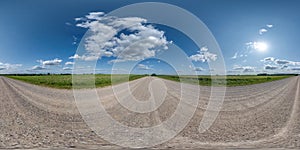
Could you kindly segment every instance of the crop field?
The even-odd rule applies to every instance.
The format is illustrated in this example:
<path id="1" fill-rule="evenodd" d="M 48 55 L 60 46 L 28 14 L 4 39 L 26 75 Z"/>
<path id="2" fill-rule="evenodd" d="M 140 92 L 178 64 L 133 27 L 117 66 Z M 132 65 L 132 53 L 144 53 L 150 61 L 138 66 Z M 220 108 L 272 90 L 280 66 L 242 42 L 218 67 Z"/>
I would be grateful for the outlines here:
<path id="1" fill-rule="evenodd" d="M 29 83 L 53 88 L 64 89 L 70 89 L 73 87 L 73 83 L 77 84 L 76 88 L 89 88 L 98 87 L 103 87 L 108 86 L 112 84 L 112 77 L 113 79 L 113 84 L 124 83 L 122 82 L 130 81 L 141 78 L 147 75 L 118 75 L 100 74 L 95 75 L 74 75 L 73 78 L 77 81 L 72 83 L 72 75 L 43 75 L 21 76 L 6 76 L 13 79 L 20 80 Z M 169 80 L 193 84 L 197 84 L 205 86 L 212 86 L 210 85 L 217 86 L 241 86 L 262 83 L 278 80 L 290 77 L 292 76 L 257 76 L 253 75 L 237 76 L 186 76 L 164 75 L 158 75 L 157 77 Z"/>
<path id="2" fill-rule="evenodd" d="M 181 82 L 195 84 L 197 84 L 205 86 L 212 86 L 210 85 L 219 86 L 241 86 L 255 84 L 263 83 L 273 81 L 287 78 L 292 76 L 263 76 L 249 75 L 245 75 L 237 76 L 239 75 L 231 76 L 180 76 L 164 75 L 160 75 L 156 77 L 179 82 Z"/>
<path id="3" fill-rule="evenodd" d="M 96 75 L 74 75 L 73 78 L 75 79 L 79 79 L 75 82 L 78 86 L 76 87 L 85 88 L 92 88 L 91 85 L 94 85 L 97 87 L 103 87 L 108 86 L 112 84 L 112 80 L 111 80 L 113 77 L 113 84 L 116 84 L 128 81 L 130 81 L 144 77 L 144 75 L 114 75 L 102 74 L 98 74 Z M 31 76 L 7 76 L 7 77 L 18 80 L 33 84 L 38 85 L 54 88 L 65 89 L 70 89 L 73 87 L 72 80 L 72 75 L 36 75 Z M 91 79 L 95 78 L 94 83 L 95 81 L 95 84 L 91 84 L 91 80 Z"/>

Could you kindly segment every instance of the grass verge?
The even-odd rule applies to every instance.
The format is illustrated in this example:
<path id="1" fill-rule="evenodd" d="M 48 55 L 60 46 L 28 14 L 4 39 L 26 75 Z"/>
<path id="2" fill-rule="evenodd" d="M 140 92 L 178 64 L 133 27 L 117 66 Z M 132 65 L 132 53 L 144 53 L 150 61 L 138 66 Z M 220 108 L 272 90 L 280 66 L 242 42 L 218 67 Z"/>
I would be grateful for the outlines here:
<path id="1" fill-rule="evenodd" d="M 214 84 L 212 85 L 217 86 L 241 86 L 255 84 L 263 83 L 272 81 L 284 79 L 292 76 L 261 76 L 251 75 L 223 76 L 182 76 L 162 75 L 158 75 L 157 77 L 169 80 L 180 82 L 180 81 L 186 83 L 203 85 L 204 86 L 211 86 L 213 82 Z"/>
<path id="2" fill-rule="evenodd" d="M 146 75 L 129 75 L 129 78 L 128 75 L 112 75 L 98 74 L 96 75 L 74 75 L 73 78 L 77 80 L 74 83 L 76 88 L 93 88 L 94 86 L 98 87 L 102 87 L 112 85 L 111 77 L 112 78 L 113 76 L 113 84 L 116 84 L 128 81 L 128 77 L 130 81 L 144 77 Z M 18 80 L 37 85 L 54 88 L 63 89 L 72 89 L 73 85 L 72 80 L 72 75 L 34 75 L 32 76 L 5 76 L 7 77 Z M 90 80 L 93 79 L 95 80 Z"/>

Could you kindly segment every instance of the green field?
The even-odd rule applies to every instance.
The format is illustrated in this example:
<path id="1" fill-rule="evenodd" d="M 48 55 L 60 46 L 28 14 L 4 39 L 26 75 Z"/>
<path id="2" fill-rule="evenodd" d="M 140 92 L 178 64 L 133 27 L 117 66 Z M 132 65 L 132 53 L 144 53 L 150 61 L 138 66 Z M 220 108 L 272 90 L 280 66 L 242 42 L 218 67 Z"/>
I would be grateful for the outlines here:
<path id="1" fill-rule="evenodd" d="M 49 87 L 63 89 L 72 89 L 73 87 L 78 88 L 89 88 L 98 87 L 103 87 L 108 86 L 112 84 L 111 78 L 113 77 L 113 84 L 116 84 L 141 78 L 147 75 L 108 75 L 98 74 L 96 75 L 73 75 L 73 79 L 77 79 L 72 83 L 72 75 L 43 75 L 21 76 L 7 76 L 7 77 L 27 82 L 28 83 Z M 261 83 L 273 81 L 290 77 L 292 76 L 257 76 L 253 75 L 251 76 L 247 75 L 235 76 L 226 76 L 226 81 L 224 76 L 181 76 L 179 79 L 179 76 L 165 75 L 158 75 L 157 77 L 165 79 L 179 82 L 180 80 L 185 83 L 196 84 L 207 86 L 211 86 L 213 81 L 213 86 L 241 86 Z"/>
<path id="2" fill-rule="evenodd" d="M 95 84 L 96 87 L 101 87 L 108 86 L 112 84 L 112 82 L 111 78 L 113 77 L 113 84 L 116 84 L 128 81 L 129 77 L 129 81 L 141 78 L 145 76 L 146 75 L 130 75 L 128 78 L 128 75 L 106 75 L 98 74 L 96 75 L 74 75 L 73 78 L 77 80 L 74 82 L 72 83 L 72 75 L 43 75 L 23 76 L 6 76 L 13 79 L 15 79 L 20 80 L 28 83 L 49 87 L 63 89 L 70 89 L 73 87 L 73 83 L 75 88 L 93 88 Z"/>
<path id="3" fill-rule="evenodd" d="M 215 86 L 242 86 L 247 85 L 256 84 L 273 81 L 282 79 L 287 78 L 292 76 L 265 76 L 247 75 L 227 76 L 179 76 L 161 75 L 157 76 L 157 77 L 169 80 L 180 82 L 180 81 L 186 83 L 203 85 L 204 86 L 211 86 L 213 82 L 214 87 Z"/>

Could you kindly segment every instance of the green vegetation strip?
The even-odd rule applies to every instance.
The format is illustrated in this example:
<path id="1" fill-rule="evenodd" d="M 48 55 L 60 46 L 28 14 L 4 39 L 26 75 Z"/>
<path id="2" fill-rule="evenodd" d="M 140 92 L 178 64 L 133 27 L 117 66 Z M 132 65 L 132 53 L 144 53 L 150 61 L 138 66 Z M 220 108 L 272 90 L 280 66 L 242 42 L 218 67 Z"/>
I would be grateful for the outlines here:
<path id="1" fill-rule="evenodd" d="M 75 86 L 77 88 L 94 88 L 94 84 L 97 87 L 102 87 L 112 85 L 112 80 L 111 80 L 113 77 L 113 84 L 116 84 L 128 81 L 129 78 L 129 82 L 130 81 L 144 77 L 146 75 L 104 75 L 101 74 L 97 75 L 74 75 L 73 78 L 76 79 Z M 37 85 L 39 85 L 47 87 L 63 89 L 72 89 L 73 85 L 72 80 L 72 75 L 34 75 L 30 76 L 7 76 L 7 77 L 18 80 Z"/>
<path id="2" fill-rule="evenodd" d="M 255 84 L 263 83 L 272 81 L 284 79 L 292 76 L 260 76 L 252 75 L 228 76 L 180 76 L 158 75 L 157 77 L 169 80 L 180 82 L 180 81 L 186 83 L 197 84 L 205 86 L 211 86 L 213 81 L 214 84 L 212 85 L 217 86 L 241 86 Z"/>

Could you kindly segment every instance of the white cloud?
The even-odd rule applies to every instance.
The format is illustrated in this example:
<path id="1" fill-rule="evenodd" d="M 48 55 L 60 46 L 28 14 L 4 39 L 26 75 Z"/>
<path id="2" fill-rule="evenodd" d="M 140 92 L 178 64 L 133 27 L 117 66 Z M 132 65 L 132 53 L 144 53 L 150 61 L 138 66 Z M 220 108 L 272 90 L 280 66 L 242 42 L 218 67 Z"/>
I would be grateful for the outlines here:
<path id="1" fill-rule="evenodd" d="M 87 19 L 96 20 L 100 20 L 101 18 L 104 14 L 103 12 L 91 12 L 87 15 L 86 16 Z"/>
<path id="2" fill-rule="evenodd" d="M 300 66 L 300 62 L 287 60 L 283 59 L 277 59 L 273 57 L 266 57 L 268 58 L 264 58 L 263 60 L 260 60 L 265 63 L 273 63 L 277 65 L 289 65 L 296 66 Z M 286 66 L 285 68 L 287 68 Z"/>
<path id="3" fill-rule="evenodd" d="M 70 26 L 72 26 L 72 24 L 68 22 L 66 22 L 65 25 Z"/>
<path id="4" fill-rule="evenodd" d="M 74 65 L 76 63 L 72 62 L 66 62 L 65 65 Z"/>
<path id="5" fill-rule="evenodd" d="M 284 65 L 292 63 L 290 62 L 292 61 L 285 60 L 281 60 L 277 59 L 276 61 L 275 59 L 275 63 L 279 65 Z"/>
<path id="6" fill-rule="evenodd" d="M 202 47 L 201 47 L 200 51 L 203 52 L 207 52 L 208 51 L 208 47 L 206 46 Z"/>
<path id="7" fill-rule="evenodd" d="M 72 38 L 73 36 L 73 43 L 71 44 L 76 45 L 77 43 L 78 38 L 77 37 L 73 35 Z"/>
<path id="8" fill-rule="evenodd" d="M 273 57 L 267 57 L 262 60 L 260 61 L 265 62 L 274 62 L 275 60 L 275 58 Z"/>
<path id="9" fill-rule="evenodd" d="M 264 28 L 262 28 L 259 30 L 259 34 L 262 35 L 267 32 L 268 32 L 268 30 Z"/>
<path id="10" fill-rule="evenodd" d="M 143 64 L 138 64 L 137 68 L 143 70 L 151 70 L 153 69 L 148 66 Z"/>
<path id="11" fill-rule="evenodd" d="M 70 67 L 64 67 L 63 70 L 72 70 L 72 68 Z"/>
<path id="12" fill-rule="evenodd" d="M 274 25 L 272 24 L 267 24 L 266 26 L 269 28 L 273 28 Z"/>
<path id="13" fill-rule="evenodd" d="M 273 28 L 273 24 L 267 24 L 267 25 L 259 30 L 259 34 L 262 35 L 265 33 L 266 33 L 270 30 L 267 30 Z"/>
<path id="14" fill-rule="evenodd" d="M 279 68 L 276 66 L 269 65 L 265 65 L 264 69 L 267 70 L 275 70 Z"/>
<path id="15" fill-rule="evenodd" d="M 192 61 L 199 62 L 197 61 L 201 62 L 205 62 L 216 61 L 217 57 L 217 55 L 208 51 L 210 50 L 206 47 L 202 47 L 198 52 L 198 54 L 192 55 L 188 58 L 192 60 Z"/>
<path id="16" fill-rule="evenodd" d="M 237 59 L 238 57 L 238 53 L 236 52 L 233 57 L 230 58 L 232 59 Z"/>
<path id="17" fill-rule="evenodd" d="M 199 71 L 204 71 L 206 70 L 201 67 L 194 67 L 190 65 L 189 64 L 189 68 L 193 70 L 194 71 L 201 72 Z"/>
<path id="18" fill-rule="evenodd" d="M 284 65 L 280 68 L 282 69 L 286 69 L 290 66 Z"/>
<path id="19" fill-rule="evenodd" d="M 4 70 L 15 69 L 23 66 L 21 65 L 23 64 L 14 64 L 4 63 L 0 62 L 0 70 Z"/>
<path id="20" fill-rule="evenodd" d="M 205 70 L 201 67 L 196 67 L 195 66 L 194 71 L 199 71 L 197 72 L 203 71 Z"/>
<path id="21" fill-rule="evenodd" d="M 34 66 L 30 69 L 33 70 L 45 70 L 46 68 L 42 66 L 37 65 L 35 66 Z"/>
<path id="22" fill-rule="evenodd" d="M 293 71 L 297 71 L 297 67 L 298 68 L 300 68 L 300 62 L 294 61 L 283 59 L 279 59 L 272 57 L 267 57 L 260 61 L 264 62 L 265 66 L 264 64 L 264 69 L 267 70 L 273 70 L 271 71 L 278 70 Z M 295 69 L 296 67 L 296 70 L 293 69 Z"/>
<path id="23" fill-rule="evenodd" d="M 81 59 L 81 56 L 77 55 L 79 54 L 74 54 L 74 55 L 69 57 L 69 59 Z"/>
<path id="24" fill-rule="evenodd" d="M 94 55 L 87 56 L 85 55 L 80 56 L 77 54 L 74 55 L 69 57 L 69 59 L 75 59 L 87 61 L 93 61 L 98 60 L 99 57 Z"/>
<path id="25" fill-rule="evenodd" d="M 262 50 L 263 48 L 263 50 L 267 49 L 268 45 L 266 43 L 262 42 L 258 42 L 254 41 L 255 42 L 249 42 L 245 44 L 248 50 L 249 49 L 252 50 L 250 49 L 255 50 Z"/>
<path id="26" fill-rule="evenodd" d="M 81 56 L 69 57 L 75 59 L 90 60 L 94 60 L 101 59 L 102 56 L 118 58 L 111 62 L 130 61 L 136 61 L 155 56 L 158 51 L 168 49 L 167 45 L 169 42 L 165 39 L 164 32 L 156 29 L 150 25 L 144 25 L 148 22 L 146 19 L 135 17 L 130 17 L 122 18 L 107 16 L 102 12 L 93 12 L 83 18 L 79 18 L 75 20 L 80 21 L 76 26 L 89 29 L 91 31 L 89 36 L 85 40 L 85 47 L 88 53 Z M 130 33 L 126 34 L 122 33 L 118 34 L 121 30 L 126 30 Z"/>
<path id="27" fill-rule="evenodd" d="M 239 72 L 242 73 L 240 72 L 247 73 L 255 72 L 255 67 L 249 66 L 244 66 L 234 65 L 232 70 L 234 71 L 232 72 Z"/>
<path id="28" fill-rule="evenodd" d="M 299 66 L 298 68 L 291 68 L 291 70 L 296 71 L 300 71 L 300 70 Z"/>
<path id="29" fill-rule="evenodd" d="M 36 61 L 38 62 L 42 65 L 44 66 L 49 65 L 49 66 L 60 65 L 60 63 L 63 61 L 57 58 L 56 58 L 52 60 L 45 60 L 47 61 L 40 60 Z"/>

